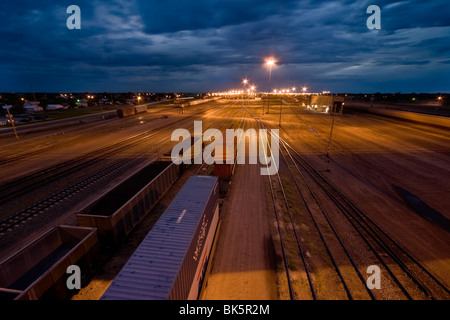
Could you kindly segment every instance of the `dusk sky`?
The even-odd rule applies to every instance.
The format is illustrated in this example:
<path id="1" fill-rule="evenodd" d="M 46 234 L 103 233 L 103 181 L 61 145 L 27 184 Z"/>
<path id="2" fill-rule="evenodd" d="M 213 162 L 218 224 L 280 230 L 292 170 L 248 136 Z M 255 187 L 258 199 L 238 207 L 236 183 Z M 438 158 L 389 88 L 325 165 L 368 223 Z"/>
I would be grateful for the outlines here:
<path id="1" fill-rule="evenodd" d="M 188 0 L 129 0 L 52 0 L 2 0 L 0 4 L 1 29 L 0 66 L 2 73 L 0 81 L 0 92 L 50 92 L 123 92 L 132 91 L 155 92 L 200 92 L 219 91 L 239 88 L 242 79 L 247 76 L 260 92 L 268 90 L 268 70 L 264 65 L 265 58 L 272 55 L 278 62 L 272 73 L 272 89 L 288 86 L 307 86 L 313 93 L 328 90 L 334 92 L 450 92 L 450 6 L 448 0 L 418 1 L 390 1 L 380 0 L 360 1 Z M 368 5 L 378 5 L 381 9 L 381 30 L 369 30 L 365 24 L 369 16 L 366 12 Z M 81 9 L 81 30 L 69 30 L 66 25 L 68 5 L 78 5 Z"/>

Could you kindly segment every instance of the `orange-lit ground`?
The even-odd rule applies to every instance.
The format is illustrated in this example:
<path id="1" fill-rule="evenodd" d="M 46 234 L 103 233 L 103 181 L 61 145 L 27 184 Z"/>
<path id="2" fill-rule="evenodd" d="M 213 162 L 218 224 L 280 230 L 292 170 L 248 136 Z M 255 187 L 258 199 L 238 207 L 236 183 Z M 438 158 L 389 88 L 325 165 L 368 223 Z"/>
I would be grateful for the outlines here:
<path id="1" fill-rule="evenodd" d="M 284 105 L 280 134 L 345 194 L 440 280 L 450 287 L 450 234 L 417 214 L 407 206 L 392 187 L 397 185 L 415 195 L 450 220 L 450 203 L 448 193 L 450 189 L 450 138 L 447 130 L 376 116 L 351 112 L 336 117 L 329 158 L 325 157 L 326 143 L 329 139 L 331 115 L 308 113 L 297 105 Z M 243 165 L 237 168 L 223 211 L 220 230 L 201 299 L 277 299 L 287 297 L 277 274 L 277 265 L 270 230 L 274 221 L 268 199 L 265 178 L 260 176 L 258 166 Z M 41 149 L 46 151 L 2 167 L 1 183 L 98 148 L 121 138 L 167 125 L 143 153 L 147 160 L 161 155 L 170 148 L 170 135 L 176 124 L 169 127 L 169 123 L 204 111 L 179 127 L 192 128 L 193 120 L 202 120 L 216 128 L 232 114 L 241 108 L 240 103 L 223 101 L 209 105 L 200 105 L 188 110 L 183 114 L 171 108 L 153 109 L 141 118 L 112 119 L 96 125 L 81 124 L 67 130 L 53 129 L 40 133 L 29 133 L 18 142 L 12 137 L 0 136 L 1 145 L 0 158 Z M 98 299 L 112 279 L 154 222 L 158 212 L 134 231 L 129 240 L 85 289 L 74 299 Z M 76 224 L 75 211 L 122 178 L 118 175 L 102 187 L 89 192 L 85 198 L 59 217 L 34 229 L 32 223 L 10 235 L 14 240 L 0 250 L 0 261 L 54 224 Z M 273 128 L 278 128 L 279 105 L 271 105 L 271 113 L 261 119 Z M 182 184 L 183 179 L 162 202 L 158 210 L 160 214 Z M 249 108 L 259 114 L 263 113 L 261 105 L 248 104 Z M 43 197 L 53 190 L 43 190 L 34 194 L 36 198 Z M 116 157 L 126 157 L 131 151 L 126 151 Z M 241 112 L 234 115 L 237 121 L 243 117 Z M 11 210 L 11 204 L 6 204 L 5 211 Z"/>

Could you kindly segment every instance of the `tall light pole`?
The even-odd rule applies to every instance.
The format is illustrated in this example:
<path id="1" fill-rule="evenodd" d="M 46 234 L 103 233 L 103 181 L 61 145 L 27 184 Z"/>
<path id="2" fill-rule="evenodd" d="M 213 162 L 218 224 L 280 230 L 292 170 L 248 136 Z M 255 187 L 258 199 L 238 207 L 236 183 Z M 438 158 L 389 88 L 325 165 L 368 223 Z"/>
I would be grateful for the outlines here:
<path id="1" fill-rule="evenodd" d="M 281 97 L 280 102 L 280 112 L 279 123 L 279 127 L 281 127 L 281 123 L 282 113 L 283 101 Z"/>
<path id="2" fill-rule="evenodd" d="M 438 111 L 438 107 L 442 105 L 442 96 L 439 96 L 438 99 L 438 103 L 436 107 L 436 113 Z"/>
<path id="3" fill-rule="evenodd" d="M 273 58 L 269 58 L 266 62 L 266 64 L 269 68 L 269 82 L 268 99 L 268 107 L 267 112 L 269 115 L 270 101 L 271 83 L 271 76 L 272 68 L 275 64 L 275 60 Z M 264 113 L 264 110 L 263 111 Z"/>
<path id="4" fill-rule="evenodd" d="M 244 106 L 245 104 L 245 95 L 246 85 L 248 84 L 248 80 L 246 77 L 242 82 L 244 86 L 243 94 L 244 102 Z"/>
<path id="5" fill-rule="evenodd" d="M 333 114 L 332 115 L 332 121 L 331 126 L 329 139 L 327 143 L 326 157 L 329 157 L 329 153 L 331 141 L 334 127 L 335 117 L 335 109 L 336 107 L 334 103 L 332 109 Z"/>

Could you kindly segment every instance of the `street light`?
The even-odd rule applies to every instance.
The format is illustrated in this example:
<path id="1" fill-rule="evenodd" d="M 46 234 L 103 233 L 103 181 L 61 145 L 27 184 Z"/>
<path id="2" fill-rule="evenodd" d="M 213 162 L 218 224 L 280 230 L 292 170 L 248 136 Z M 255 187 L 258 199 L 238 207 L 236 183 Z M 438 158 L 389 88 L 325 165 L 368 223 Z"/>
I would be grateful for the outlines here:
<path id="1" fill-rule="evenodd" d="M 269 68 L 269 82 L 268 99 L 268 107 L 267 112 L 269 115 L 270 101 L 270 97 L 269 95 L 271 91 L 271 76 L 272 68 L 275 64 L 275 60 L 272 58 L 268 58 L 270 59 L 266 60 L 266 64 Z M 264 113 L 264 110 L 263 111 Z"/>
<path id="2" fill-rule="evenodd" d="M 442 105 L 442 96 L 440 96 L 436 99 L 438 99 L 438 104 L 436 108 L 436 112 L 438 109 L 438 107 Z"/>
<path id="3" fill-rule="evenodd" d="M 282 115 L 283 100 L 281 96 L 280 101 L 280 110 L 279 123 L 279 127 L 281 127 Z"/>
<path id="4" fill-rule="evenodd" d="M 249 81 L 247 80 L 249 79 L 244 78 L 242 82 L 244 86 L 243 94 L 244 100 L 244 105 L 245 103 L 245 88 Z"/>
<path id="5" fill-rule="evenodd" d="M 254 91 L 256 88 L 253 84 L 250 88 L 250 92 L 253 97 L 254 95 Z"/>

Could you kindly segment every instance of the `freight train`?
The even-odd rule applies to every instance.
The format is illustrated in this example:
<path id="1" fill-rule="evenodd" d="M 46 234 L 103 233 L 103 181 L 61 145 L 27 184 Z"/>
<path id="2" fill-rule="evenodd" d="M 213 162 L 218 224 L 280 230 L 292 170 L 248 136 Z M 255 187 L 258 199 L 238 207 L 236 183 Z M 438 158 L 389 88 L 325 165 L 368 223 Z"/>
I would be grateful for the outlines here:
<path id="1" fill-rule="evenodd" d="M 170 188 L 180 175 L 180 166 L 174 164 L 173 162 L 162 159 L 158 159 L 130 176 L 121 183 L 107 191 L 96 199 L 80 210 L 79 210 L 76 215 L 79 226 L 97 228 L 99 240 L 103 249 L 109 251 L 114 249 L 119 246 L 126 237 L 133 229 L 154 207 Z"/>
<path id="2" fill-rule="evenodd" d="M 118 109 L 117 108 L 117 113 L 119 118 L 124 118 L 129 116 L 139 114 L 148 112 L 147 111 L 147 105 L 142 105 L 140 106 L 135 106 L 126 108 Z"/>
<path id="3" fill-rule="evenodd" d="M 75 292 L 67 289 L 66 282 L 68 276 L 65 270 L 71 265 L 77 265 L 82 269 L 83 283 L 87 284 L 101 262 L 99 256 L 103 253 L 111 253 L 133 229 L 152 209 L 170 188 L 179 176 L 181 167 L 163 159 L 158 159 L 130 176 L 118 185 L 107 191 L 77 213 L 78 226 L 57 226 L 21 249 L 5 260 L 0 262 L 0 300 L 20 300 L 65 299 Z"/>
<path id="4" fill-rule="evenodd" d="M 81 281 L 87 284 L 99 265 L 98 257 L 100 249 L 95 228 L 89 228 L 61 225 L 53 228 L 0 263 L 0 300 L 44 300 L 65 299 L 73 293 L 66 286 L 67 275 L 66 271 L 69 265 L 75 265 L 83 269 Z"/>
<path id="5" fill-rule="evenodd" d="M 149 212 L 169 189 L 182 173 L 183 165 L 177 165 L 165 158 L 161 158 L 134 173 L 77 212 L 78 226 L 58 226 L 18 251 L 11 257 L 0 263 L 0 300 L 65 299 L 74 293 L 66 287 L 67 266 L 76 265 L 83 268 L 83 283 L 88 283 L 100 263 L 100 253 L 111 253 Z M 219 190 L 217 177 L 195 176 L 189 180 L 152 230 L 154 237 L 151 241 L 152 250 L 146 251 L 146 244 L 151 240 L 146 239 L 138 250 L 143 250 L 143 254 L 150 254 L 155 264 L 146 267 L 159 267 L 166 262 L 168 274 L 160 276 L 165 279 L 166 295 L 152 297 L 156 299 L 194 299 L 198 296 L 207 264 L 218 221 L 218 204 Z M 115 288 L 121 288 L 121 281 L 116 280 L 103 299 L 116 298 Z M 153 289 L 145 287 L 151 296 Z M 149 277 L 155 281 L 152 286 L 158 286 L 158 281 Z M 131 294 L 123 299 L 133 299 Z M 123 279 L 120 274 L 116 279 Z M 150 268 L 149 273 L 156 272 Z M 149 295 L 141 295 L 146 299 Z M 142 283 L 150 284 L 147 280 Z"/>
<path id="6" fill-rule="evenodd" d="M 211 176 L 192 176 L 186 183 L 166 210 L 113 281 L 100 300 L 186 300 L 197 299 L 200 292 L 219 218 L 219 191 L 218 178 Z"/>

